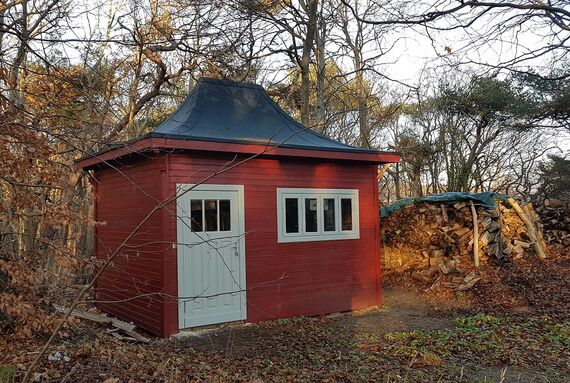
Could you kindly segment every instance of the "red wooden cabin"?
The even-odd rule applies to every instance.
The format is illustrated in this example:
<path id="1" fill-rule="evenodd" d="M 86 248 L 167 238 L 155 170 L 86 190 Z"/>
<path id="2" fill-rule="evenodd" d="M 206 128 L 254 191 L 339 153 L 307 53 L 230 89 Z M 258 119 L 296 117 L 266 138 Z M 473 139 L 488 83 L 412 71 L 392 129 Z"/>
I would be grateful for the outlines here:
<path id="1" fill-rule="evenodd" d="M 177 111 L 153 132 L 137 140 L 84 158 L 78 162 L 78 167 L 92 171 L 95 182 L 96 257 L 103 260 L 108 258 L 157 205 L 171 199 L 165 208 L 158 209 L 123 246 L 96 284 L 96 297 L 100 309 L 161 336 L 168 336 L 186 328 L 233 321 L 253 322 L 296 316 L 308 316 L 359 309 L 380 304 L 379 230 L 377 164 L 399 161 L 398 154 L 355 148 L 323 137 L 297 123 L 277 106 L 260 86 L 202 78 Z"/>

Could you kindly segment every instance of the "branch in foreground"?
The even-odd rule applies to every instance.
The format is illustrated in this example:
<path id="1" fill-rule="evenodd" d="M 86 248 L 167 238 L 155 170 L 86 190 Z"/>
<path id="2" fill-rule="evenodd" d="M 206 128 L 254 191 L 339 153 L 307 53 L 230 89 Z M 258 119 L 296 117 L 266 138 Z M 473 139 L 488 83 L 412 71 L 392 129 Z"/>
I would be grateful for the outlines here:
<path id="1" fill-rule="evenodd" d="M 81 302 L 86 293 L 91 289 L 102 274 L 106 270 L 121 251 L 138 232 L 152 217 L 155 213 L 171 204 L 182 196 L 215 177 L 231 170 L 247 162 L 265 154 L 279 147 L 284 144 L 294 136 L 300 132 L 304 131 L 304 128 L 290 135 L 284 140 L 278 144 L 271 145 L 275 135 L 270 138 L 265 146 L 261 151 L 228 166 L 221 168 L 185 190 L 181 193 L 177 193 L 170 197 L 158 203 L 138 224 L 112 253 L 106 260 L 88 284 L 84 286 L 75 298 L 63 317 L 33 361 L 23 378 L 22 382 L 25 383 L 29 382 L 33 373 L 37 367 L 41 359 L 59 332 L 67 322 L 73 311 Z"/>

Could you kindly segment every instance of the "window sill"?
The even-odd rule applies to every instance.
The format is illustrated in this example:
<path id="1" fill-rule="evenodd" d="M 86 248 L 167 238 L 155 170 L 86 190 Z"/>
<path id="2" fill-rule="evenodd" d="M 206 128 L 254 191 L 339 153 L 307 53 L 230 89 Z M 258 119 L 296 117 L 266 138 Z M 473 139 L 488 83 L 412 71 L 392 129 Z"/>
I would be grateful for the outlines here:
<path id="1" fill-rule="evenodd" d="M 346 234 L 342 234 L 323 236 L 319 235 L 309 236 L 286 236 L 278 238 L 278 243 L 285 243 L 308 242 L 336 241 L 343 240 L 356 240 L 360 239 L 359 233 L 352 233 L 348 235 Z"/>

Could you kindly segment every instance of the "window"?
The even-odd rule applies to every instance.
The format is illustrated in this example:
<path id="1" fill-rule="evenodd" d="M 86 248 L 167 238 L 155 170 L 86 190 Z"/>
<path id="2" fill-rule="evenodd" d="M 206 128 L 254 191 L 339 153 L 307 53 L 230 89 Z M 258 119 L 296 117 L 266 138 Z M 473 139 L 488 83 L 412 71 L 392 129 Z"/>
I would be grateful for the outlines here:
<path id="1" fill-rule="evenodd" d="M 277 197 L 278 242 L 298 242 L 347 239 L 359 239 L 358 212 L 358 190 L 352 189 L 305 189 L 277 188 Z"/>
<path id="2" fill-rule="evenodd" d="M 324 198 L 323 201 L 323 211 L 324 231 L 336 231 L 335 208 L 335 198 Z"/>
<path id="3" fill-rule="evenodd" d="M 305 229 L 307 233 L 314 233 L 318 232 L 318 200 L 315 198 L 304 198 L 305 206 Z"/>
<path id="4" fill-rule="evenodd" d="M 286 219 L 285 226 L 285 233 L 299 233 L 299 221 L 298 223 L 299 215 L 299 206 L 297 198 L 285 198 L 285 208 L 286 214 L 285 221 Z"/>
<path id="5" fill-rule="evenodd" d="M 218 232 L 231 231 L 230 200 L 204 199 L 191 199 L 190 204 L 191 232 Z"/>

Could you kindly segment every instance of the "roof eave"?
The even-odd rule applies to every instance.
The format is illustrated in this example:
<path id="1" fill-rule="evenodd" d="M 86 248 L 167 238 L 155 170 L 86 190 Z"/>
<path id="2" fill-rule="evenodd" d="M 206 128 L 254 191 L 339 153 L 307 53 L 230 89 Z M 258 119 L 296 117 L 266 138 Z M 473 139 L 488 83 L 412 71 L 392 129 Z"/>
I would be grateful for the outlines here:
<path id="1" fill-rule="evenodd" d="M 241 143 L 198 140 L 186 140 L 145 136 L 138 140 L 127 143 L 123 146 L 84 157 L 75 163 L 76 168 L 87 169 L 92 168 L 98 164 L 113 160 L 124 156 L 154 149 L 179 149 L 197 151 L 256 155 L 284 157 L 316 158 L 334 160 L 353 161 L 373 163 L 394 163 L 400 161 L 400 154 L 395 152 L 365 151 L 346 151 L 322 150 L 288 147 L 276 145 L 251 144 Z"/>

